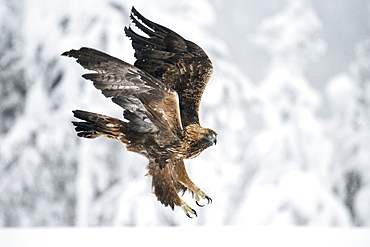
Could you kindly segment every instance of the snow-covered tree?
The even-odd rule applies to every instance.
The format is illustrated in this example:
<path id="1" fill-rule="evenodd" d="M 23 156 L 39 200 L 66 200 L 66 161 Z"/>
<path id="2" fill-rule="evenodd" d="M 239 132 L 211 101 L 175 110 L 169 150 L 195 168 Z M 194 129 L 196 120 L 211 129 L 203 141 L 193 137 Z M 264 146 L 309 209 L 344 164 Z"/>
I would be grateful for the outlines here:
<path id="1" fill-rule="evenodd" d="M 241 216 L 238 223 L 259 224 L 339 225 L 349 225 L 349 218 L 345 209 L 340 200 L 332 194 L 330 180 L 332 172 L 329 168 L 329 162 L 333 151 L 322 126 L 322 122 L 317 113 L 321 104 L 321 97 L 319 92 L 311 86 L 304 73 L 308 64 L 318 58 L 325 49 L 325 44 L 317 34 L 321 24 L 309 1 L 302 0 L 298 1 L 286 1 L 286 6 L 282 11 L 262 22 L 258 31 L 256 41 L 267 49 L 271 56 L 271 62 L 266 76 L 258 89 L 263 101 L 261 108 L 264 128 L 254 140 L 252 145 L 258 170 L 245 195 L 246 199 L 241 208 Z"/>
<path id="2" fill-rule="evenodd" d="M 255 224 L 348 226 L 352 224 L 369 225 L 370 206 L 369 133 L 369 41 L 362 42 L 358 47 L 358 55 L 350 72 L 343 72 L 332 78 L 323 92 L 312 86 L 306 74 L 310 64 L 316 62 L 326 50 L 326 43 L 320 35 L 321 22 L 309 0 L 282 0 L 275 5 L 279 12 L 264 18 L 252 40 L 269 54 L 270 62 L 262 81 L 252 83 L 245 71 L 232 62 L 227 46 L 209 31 L 218 17 L 211 0 L 192 0 L 120 1 L 116 0 L 80 1 L 21 0 L 15 1 L 0 0 L 0 27 L 2 32 L 0 40 L 0 226 L 102 226 Z M 145 175 L 146 159 L 136 154 L 127 152 L 120 142 L 104 138 L 89 140 L 78 138 L 72 126 L 72 110 L 81 109 L 122 118 L 122 109 L 107 99 L 87 81 L 80 78 L 84 71 L 73 60 L 59 56 L 65 51 L 86 46 L 101 50 L 130 63 L 135 62 L 130 40 L 124 35 L 123 26 L 130 24 L 129 13 L 133 4 L 147 18 L 168 27 L 201 46 L 212 60 L 215 72 L 205 91 L 201 105 L 200 121 L 202 125 L 218 131 L 218 143 L 193 160 L 186 160 L 187 169 L 194 182 L 213 198 L 213 204 L 204 208 L 197 208 L 199 219 L 189 221 L 178 208 L 174 212 L 160 204 L 150 192 L 151 182 Z M 185 193 L 185 199 L 192 207 L 195 200 Z"/>
<path id="3" fill-rule="evenodd" d="M 369 112 L 370 106 L 370 76 L 369 72 L 370 64 L 370 40 L 365 40 L 356 45 L 357 57 L 347 72 L 339 74 L 330 80 L 327 89 L 328 116 L 327 129 L 328 134 L 331 138 L 334 151 L 331 162 L 334 173 L 333 180 L 333 190 L 338 194 L 350 213 L 352 221 L 355 225 L 369 225 L 370 205 L 370 167 L 369 169 L 370 156 L 369 152 L 370 148 L 370 116 Z"/>

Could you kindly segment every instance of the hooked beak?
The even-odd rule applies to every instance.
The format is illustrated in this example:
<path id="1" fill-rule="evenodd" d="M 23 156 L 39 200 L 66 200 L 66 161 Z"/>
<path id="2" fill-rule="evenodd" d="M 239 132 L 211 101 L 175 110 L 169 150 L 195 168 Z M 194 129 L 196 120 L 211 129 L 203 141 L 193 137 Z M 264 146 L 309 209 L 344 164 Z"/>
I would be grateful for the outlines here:
<path id="1" fill-rule="evenodd" d="M 208 141 L 212 143 L 212 145 L 216 145 L 217 141 L 217 134 L 211 134 L 213 135 L 208 135 L 207 138 Z"/>
<path id="2" fill-rule="evenodd" d="M 215 135 L 211 137 L 210 140 L 215 146 L 217 142 L 217 135 Z"/>

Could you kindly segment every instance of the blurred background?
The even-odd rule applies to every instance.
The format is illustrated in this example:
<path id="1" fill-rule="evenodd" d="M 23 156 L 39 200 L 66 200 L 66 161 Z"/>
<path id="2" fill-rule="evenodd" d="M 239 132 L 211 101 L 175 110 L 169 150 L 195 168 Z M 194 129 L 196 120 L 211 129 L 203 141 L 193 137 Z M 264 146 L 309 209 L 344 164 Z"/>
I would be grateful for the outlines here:
<path id="1" fill-rule="evenodd" d="M 290 0 L 267 1 L 207 0 L 144 0 L 130 1 L 116 0 L 82 1 L 68 0 L 0 0 L 0 227 L 69 226 L 168 226 L 191 225 L 293 225 L 354 227 L 370 225 L 370 4 L 367 0 L 348 1 Z M 90 140 L 78 138 L 71 123 L 73 109 L 81 109 L 122 118 L 122 109 L 107 99 L 87 81 L 80 78 L 84 71 L 74 60 L 59 56 L 65 51 L 86 46 L 98 49 L 131 63 L 134 59 L 130 41 L 124 34 L 123 27 L 130 24 L 129 13 L 133 5 L 146 17 L 171 29 L 202 47 L 213 61 L 215 71 L 202 100 L 200 117 L 202 125 L 216 130 L 219 134 L 217 146 L 208 149 L 195 159 L 186 161 L 188 172 L 193 181 L 213 199 L 213 204 L 199 209 L 188 193 L 183 197 L 198 213 L 199 218 L 189 220 L 180 209 L 171 210 L 162 206 L 151 192 L 151 179 L 145 176 L 146 159 L 125 149 L 118 141 L 101 138 Z"/>

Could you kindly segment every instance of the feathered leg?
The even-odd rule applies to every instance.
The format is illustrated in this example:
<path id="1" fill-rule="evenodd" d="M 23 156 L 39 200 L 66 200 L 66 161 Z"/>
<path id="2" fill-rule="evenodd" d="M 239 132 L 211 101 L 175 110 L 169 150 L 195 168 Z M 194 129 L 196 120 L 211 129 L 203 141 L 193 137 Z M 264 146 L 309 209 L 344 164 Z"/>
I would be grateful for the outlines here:
<path id="1" fill-rule="evenodd" d="M 181 207 L 187 216 L 191 218 L 190 214 L 197 216 L 196 211 L 187 205 L 179 196 L 174 186 L 168 165 L 166 164 L 159 163 L 153 160 L 151 160 L 148 165 L 148 175 L 152 175 L 152 186 L 153 192 L 161 203 L 166 206 L 170 206 L 174 210 L 175 205 Z M 164 160 L 160 162 L 165 162 Z"/>
<path id="2" fill-rule="evenodd" d="M 184 161 L 181 159 L 177 159 L 173 161 L 174 166 L 173 168 L 175 179 L 178 181 L 188 189 L 195 195 L 196 203 L 198 206 L 202 207 L 205 205 L 201 205 L 197 202 L 199 202 L 201 198 L 207 200 L 208 204 L 212 203 L 212 199 L 209 197 L 198 187 L 191 181 L 187 173 L 185 168 Z"/>

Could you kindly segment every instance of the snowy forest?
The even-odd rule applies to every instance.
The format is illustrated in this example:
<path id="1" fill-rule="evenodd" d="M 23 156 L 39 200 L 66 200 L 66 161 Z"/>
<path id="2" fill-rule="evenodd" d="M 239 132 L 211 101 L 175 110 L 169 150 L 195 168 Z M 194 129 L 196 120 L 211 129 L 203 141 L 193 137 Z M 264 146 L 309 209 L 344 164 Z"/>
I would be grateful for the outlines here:
<path id="1" fill-rule="evenodd" d="M 268 1 L 206 0 L 96 0 L 0 0 L 0 227 L 105 226 L 276 225 L 338 226 L 343 227 L 370 226 L 370 3 L 366 0 L 349 1 L 289 0 Z M 151 179 L 145 175 L 147 160 L 140 155 L 127 151 L 122 143 L 106 138 L 90 140 L 77 137 L 72 124 L 73 119 L 72 110 L 81 109 L 122 118 L 122 109 L 107 99 L 87 81 L 80 76 L 85 72 L 75 61 L 61 56 L 63 52 L 85 46 L 100 50 L 130 63 L 134 62 L 134 51 L 123 29 L 130 24 L 129 14 L 132 6 L 149 19 L 171 29 L 202 47 L 213 62 L 214 72 L 203 96 L 200 112 L 201 125 L 218 131 L 217 145 L 207 149 L 197 158 L 185 161 L 189 177 L 214 200 L 211 205 L 199 209 L 188 192 L 183 199 L 198 212 L 198 218 L 188 219 L 180 208 L 171 209 L 160 204 L 151 192 Z"/>

